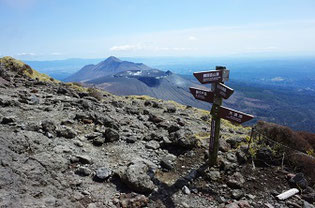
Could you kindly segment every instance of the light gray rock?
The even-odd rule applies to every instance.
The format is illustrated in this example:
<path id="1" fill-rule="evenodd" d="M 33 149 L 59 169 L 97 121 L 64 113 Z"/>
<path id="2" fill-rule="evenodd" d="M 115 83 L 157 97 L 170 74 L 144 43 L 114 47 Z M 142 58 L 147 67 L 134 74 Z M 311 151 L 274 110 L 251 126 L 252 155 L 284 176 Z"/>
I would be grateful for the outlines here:
<path id="1" fill-rule="evenodd" d="M 244 192 L 242 190 L 238 189 L 234 189 L 234 191 L 233 189 L 231 195 L 233 199 L 239 200 L 240 199 L 244 196 Z"/>
<path id="2" fill-rule="evenodd" d="M 185 185 L 182 189 L 183 193 L 187 195 L 191 194 L 191 193 L 190 189 L 186 186 Z"/>
<path id="3" fill-rule="evenodd" d="M 63 126 L 65 127 L 61 127 L 63 128 L 57 131 L 57 136 L 60 137 L 64 137 L 70 139 L 74 138 L 78 135 L 77 134 L 74 130 L 69 127 Z"/>
<path id="4" fill-rule="evenodd" d="M 237 189 L 242 188 L 244 183 L 245 183 L 245 179 L 244 178 L 240 172 L 237 172 L 235 173 L 231 176 L 228 178 L 227 184 L 230 188 L 235 189 Z"/>
<path id="5" fill-rule="evenodd" d="M 91 170 L 89 168 L 85 167 L 78 167 L 80 168 L 76 169 L 75 173 L 78 175 L 83 176 L 89 176 L 91 174 Z"/>
<path id="6" fill-rule="evenodd" d="M 128 185 L 128 187 L 137 192 L 142 193 L 150 193 L 154 190 L 155 186 L 151 180 L 150 176 L 148 175 L 148 171 L 149 171 L 148 167 L 145 163 L 141 162 L 137 162 L 132 164 L 128 166 L 125 172 L 121 177 L 122 181 Z"/>
<path id="7" fill-rule="evenodd" d="M 95 175 L 94 180 L 102 182 L 103 181 L 104 181 L 109 178 L 112 174 L 111 168 L 110 170 L 108 167 L 100 167 L 102 168 L 98 168 L 96 171 Z"/>
<path id="8" fill-rule="evenodd" d="M 315 206 L 311 204 L 306 201 L 303 201 L 303 208 L 315 208 Z"/>
<path id="9" fill-rule="evenodd" d="M 156 140 L 152 140 L 148 142 L 145 146 L 146 148 L 155 150 L 159 148 L 160 148 L 160 146 L 159 142 L 155 141 Z"/>
<path id="10" fill-rule="evenodd" d="M 214 171 L 210 171 L 206 172 L 206 174 L 207 178 L 208 178 L 212 181 L 216 181 L 220 179 L 221 177 L 221 175 L 219 171 L 213 170 Z"/>

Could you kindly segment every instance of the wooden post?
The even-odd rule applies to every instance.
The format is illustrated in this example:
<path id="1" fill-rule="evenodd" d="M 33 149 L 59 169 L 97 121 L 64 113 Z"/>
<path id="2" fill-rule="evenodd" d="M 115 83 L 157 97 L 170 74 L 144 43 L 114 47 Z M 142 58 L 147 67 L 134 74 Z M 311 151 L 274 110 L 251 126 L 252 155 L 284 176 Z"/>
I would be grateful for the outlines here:
<path id="1" fill-rule="evenodd" d="M 210 167 L 216 164 L 217 162 L 217 158 L 219 146 L 220 128 L 220 120 L 221 120 L 218 114 L 219 113 L 219 109 L 222 104 L 222 97 L 218 95 L 215 92 L 214 96 L 214 100 L 211 111 L 212 118 L 211 123 L 211 129 L 209 147 L 209 165 Z M 216 70 L 220 70 L 223 71 L 227 68 L 223 67 L 216 67 Z M 213 83 L 212 86 L 212 91 L 215 91 L 217 83 Z"/>

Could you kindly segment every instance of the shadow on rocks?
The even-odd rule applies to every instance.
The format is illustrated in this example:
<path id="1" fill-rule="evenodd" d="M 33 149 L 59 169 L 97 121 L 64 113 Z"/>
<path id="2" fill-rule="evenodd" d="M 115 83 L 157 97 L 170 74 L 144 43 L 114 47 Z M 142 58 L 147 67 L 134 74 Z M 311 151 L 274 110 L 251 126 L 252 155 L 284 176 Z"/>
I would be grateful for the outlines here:
<path id="1" fill-rule="evenodd" d="M 174 184 L 170 186 L 165 183 L 162 182 L 153 176 L 155 175 L 151 173 L 148 174 L 151 176 L 151 179 L 156 186 L 158 186 L 158 190 L 153 192 L 149 198 L 152 200 L 156 201 L 157 200 L 161 200 L 165 206 L 169 208 L 173 208 L 177 207 L 173 200 L 172 201 L 172 196 L 178 191 L 183 189 L 184 186 L 188 186 L 189 182 L 190 182 L 199 177 L 199 175 L 203 172 L 209 167 L 208 165 L 208 161 L 206 161 L 205 164 L 201 165 L 200 167 L 196 169 L 192 169 L 188 174 L 184 176 L 179 178 Z"/>

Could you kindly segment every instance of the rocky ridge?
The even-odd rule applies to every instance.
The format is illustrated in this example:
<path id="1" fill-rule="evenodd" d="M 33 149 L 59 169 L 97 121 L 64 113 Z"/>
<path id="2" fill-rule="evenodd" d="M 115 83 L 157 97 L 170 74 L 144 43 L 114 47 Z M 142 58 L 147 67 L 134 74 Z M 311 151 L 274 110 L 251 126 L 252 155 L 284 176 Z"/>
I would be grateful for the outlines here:
<path id="1" fill-rule="evenodd" d="M 103 91 L 87 90 L 78 86 L 55 82 L 40 81 L 40 76 L 35 79 L 31 78 L 24 73 L 24 69 L 32 70 L 23 65 L 15 65 L 15 59 L 10 59 L 5 62 L 0 61 L 0 173 L 0 207 L 182 207 L 311 207 L 314 200 L 314 192 L 308 183 L 303 189 L 303 194 L 295 196 L 285 201 L 280 201 L 275 198 L 276 195 L 290 188 L 288 177 L 293 179 L 294 175 L 276 166 L 257 167 L 253 169 L 252 164 L 248 163 L 247 142 L 250 129 L 223 121 L 221 132 L 219 158 L 218 165 L 208 169 L 206 165 L 209 129 L 209 119 L 208 112 L 187 106 L 183 106 L 173 102 L 158 100 L 143 96 L 118 97 Z"/>

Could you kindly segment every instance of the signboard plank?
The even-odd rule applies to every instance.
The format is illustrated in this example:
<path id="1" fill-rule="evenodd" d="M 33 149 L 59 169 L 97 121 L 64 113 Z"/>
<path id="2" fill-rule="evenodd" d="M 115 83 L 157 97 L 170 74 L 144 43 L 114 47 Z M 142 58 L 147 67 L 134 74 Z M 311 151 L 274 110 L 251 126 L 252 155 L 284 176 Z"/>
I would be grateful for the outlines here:
<path id="1" fill-rule="evenodd" d="M 191 87 L 189 88 L 191 93 L 194 97 L 196 99 L 211 103 L 213 103 L 214 99 L 214 93 L 212 92 L 213 91 L 200 89 L 198 88 Z"/>
<path id="2" fill-rule="evenodd" d="M 223 72 L 218 70 L 211 70 L 213 71 L 196 72 L 193 73 L 193 74 L 201 84 L 205 84 L 215 82 L 221 82 L 222 80 L 222 76 Z"/>
<path id="3" fill-rule="evenodd" d="M 244 113 L 236 110 L 221 106 L 220 106 L 218 114 L 219 117 L 230 121 L 239 123 L 243 123 L 250 120 L 254 118 L 254 116 L 249 114 Z"/>
<path id="4" fill-rule="evenodd" d="M 220 96 L 224 98 L 224 99 L 228 99 L 234 92 L 235 91 L 231 88 L 227 86 L 222 83 L 217 83 L 215 88 L 215 92 Z"/>

